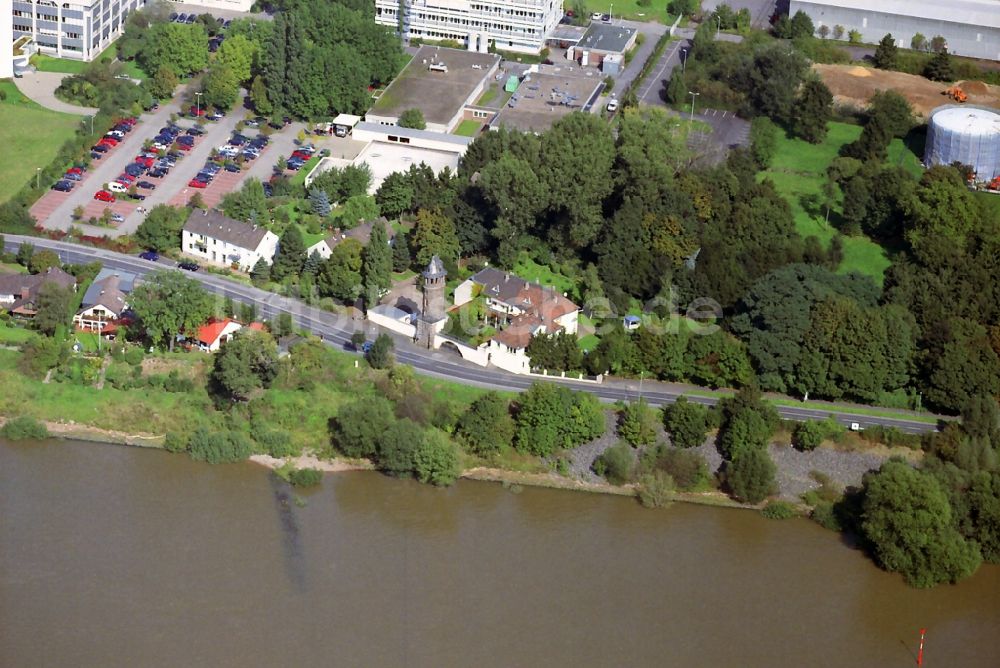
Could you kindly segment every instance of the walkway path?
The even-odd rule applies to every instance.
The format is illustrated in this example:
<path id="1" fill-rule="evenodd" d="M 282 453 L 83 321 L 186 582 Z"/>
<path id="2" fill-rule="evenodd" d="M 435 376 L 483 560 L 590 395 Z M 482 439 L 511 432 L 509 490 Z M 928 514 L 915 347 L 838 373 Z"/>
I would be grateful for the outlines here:
<path id="1" fill-rule="evenodd" d="M 64 102 L 56 98 L 55 91 L 64 78 L 71 75 L 63 73 L 45 72 L 25 72 L 23 77 L 14 80 L 17 87 L 23 94 L 45 108 L 59 112 L 77 115 L 95 115 L 99 110 L 95 108 L 79 106 Z"/>

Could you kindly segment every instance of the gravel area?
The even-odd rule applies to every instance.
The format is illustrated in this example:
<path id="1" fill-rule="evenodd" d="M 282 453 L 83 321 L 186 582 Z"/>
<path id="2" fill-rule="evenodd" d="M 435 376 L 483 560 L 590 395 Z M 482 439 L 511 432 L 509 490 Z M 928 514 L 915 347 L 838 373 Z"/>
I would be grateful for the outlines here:
<path id="1" fill-rule="evenodd" d="M 618 415 L 616 410 L 605 411 L 606 425 L 605 433 L 597 439 L 576 448 L 569 452 L 570 476 L 588 482 L 603 482 L 603 478 L 599 477 L 591 471 L 592 464 L 602 453 L 618 441 L 617 432 L 617 423 Z"/>

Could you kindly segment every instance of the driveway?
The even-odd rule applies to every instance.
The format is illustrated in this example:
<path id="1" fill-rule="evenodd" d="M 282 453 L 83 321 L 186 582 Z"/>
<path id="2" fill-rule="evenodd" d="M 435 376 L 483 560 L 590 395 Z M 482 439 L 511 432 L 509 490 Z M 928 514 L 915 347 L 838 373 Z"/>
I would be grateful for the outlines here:
<path id="1" fill-rule="evenodd" d="M 619 20 L 615 20 L 614 24 L 636 29 L 644 36 L 644 43 L 636 48 L 630 62 L 621 73 L 615 79 L 615 84 L 611 92 L 620 96 L 638 75 L 644 64 L 649 58 L 662 35 L 668 31 L 668 27 L 658 23 L 647 23 Z"/>
<path id="2" fill-rule="evenodd" d="M 71 75 L 64 73 L 30 71 L 25 73 L 23 77 L 13 79 L 19 91 L 40 105 L 48 109 L 59 112 L 77 115 L 95 115 L 99 109 L 66 103 L 56 98 L 55 91 L 59 86 L 64 78 Z"/>

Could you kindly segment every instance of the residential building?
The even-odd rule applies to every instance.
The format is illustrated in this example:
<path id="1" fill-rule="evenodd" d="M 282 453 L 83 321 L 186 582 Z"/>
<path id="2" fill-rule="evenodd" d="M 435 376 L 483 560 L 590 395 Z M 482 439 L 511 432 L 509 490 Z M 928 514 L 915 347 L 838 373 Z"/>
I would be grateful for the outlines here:
<path id="1" fill-rule="evenodd" d="M 53 283 L 61 288 L 76 290 L 76 279 L 71 275 L 57 267 L 51 267 L 43 273 L 34 275 L 24 274 L 11 274 L 0 276 L 0 306 L 15 316 L 25 318 L 33 318 L 37 311 L 37 295 L 44 284 Z"/>
<path id="2" fill-rule="evenodd" d="M 1000 61 L 1000 1 L 991 0 L 790 0 L 790 15 L 802 11 L 810 16 L 816 29 L 825 26 L 832 32 L 837 25 L 843 27 L 845 38 L 852 30 L 860 33 L 862 42 L 877 43 L 887 34 L 891 34 L 899 47 L 909 48 L 913 37 L 919 32 L 929 41 L 938 34 L 946 39 L 949 52 L 956 55 Z"/>
<path id="3" fill-rule="evenodd" d="M 487 344 L 490 364 L 515 373 L 527 373 L 532 369 L 526 350 L 533 336 L 541 333 L 552 334 L 562 331 L 572 335 L 577 334 L 579 307 L 559 292 L 494 268 L 485 268 L 455 288 L 454 305 L 460 306 L 480 296 L 485 298 L 488 322 L 499 330 Z"/>
<path id="4" fill-rule="evenodd" d="M 103 333 L 109 333 L 115 330 L 128 309 L 128 296 L 135 286 L 136 274 L 113 269 L 103 268 L 85 293 L 80 308 L 72 321 L 78 329 Z"/>
<path id="5" fill-rule="evenodd" d="M 537 53 L 543 48 L 547 34 L 558 24 L 564 12 L 562 0 L 375 0 L 375 21 L 399 31 L 405 39 L 440 40 L 454 40 L 462 43 L 471 51 L 487 52 L 488 48 L 525 53 Z"/>
<path id="6" fill-rule="evenodd" d="M 204 352 L 215 352 L 219 350 L 223 344 L 229 342 L 238 331 L 242 329 L 242 325 L 234 320 L 227 318 L 223 320 L 211 321 L 198 329 L 194 342 L 198 349 Z"/>
<path id="7" fill-rule="evenodd" d="M 336 229 L 332 235 L 307 248 L 307 254 L 311 256 L 315 252 L 324 260 L 329 258 L 334 248 L 347 239 L 356 239 L 363 247 L 368 245 L 375 222 L 379 222 L 384 225 L 391 245 L 396 232 L 384 217 L 376 221 L 364 222 L 353 228 L 343 231 Z"/>
<path id="8" fill-rule="evenodd" d="M 262 259 L 271 264 L 278 245 L 278 237 L 266 228 L 236 221 L 215 210 L 195 210 L 190 216 L 182 231 L 182 252 L 186 254 L 220 267 L 231 267 L 248 272 Z"/>
<path id="9" fill-rule="evenodd" d="M 13 0 L 11 4 L 14 39 L 29 35 L 39 52 L 58 57 L 89 61 L 93 60 L 121 34 L 128 14 L 147 5 L 145 0 L 74 0 L 69 2 Z"/>

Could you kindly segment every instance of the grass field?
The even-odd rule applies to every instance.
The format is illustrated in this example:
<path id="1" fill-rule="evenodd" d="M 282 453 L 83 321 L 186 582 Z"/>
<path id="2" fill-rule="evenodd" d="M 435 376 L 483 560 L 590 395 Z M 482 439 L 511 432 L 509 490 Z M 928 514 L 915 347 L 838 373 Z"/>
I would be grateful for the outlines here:
<path id="1" fill-rule="evenodd" d="M 0 203 L 7 201 L 30 179 L 35 177 L 36 168 L 45 167 L 53 160 L 62 144 L 73 136 L 79 122 L 78 117 L 45 109 L 23 96 L 11 82 L 0 82 L 0 89 L 6 93 L 6 100 L 0 103 L 0 144 L 7 159 L 0 161 Z"/>
<path id="2" fill-rule="evenodd" d="M 32 56 L 30 60 L 37 70 L 43 72 L 50 72 L 72 74 L 79 74 L 86 68 L 89 63 L 82 61 L 62 58 L 58 58 L 39 53 Z"/>
<path id="3" fill-rule="evenodd" d="M 595 12 L 612 13 L 614 19 L 622 18 L 637 21 L 656 21 L 669 26 L 676 19 L 676 15 L 668 13 L 666 9 L 668 3 L 660 1 L 650 3 L 648 6 L 643 6 L 636 0 L 617 0 L 613 3 L 606 0 L 584 0 L 588 15 Z M 574 8 L 571 2 L 564 7 L 569 10 Z"/>
<path id="4" fill-rule="evenodd" d="M 826 245 L 837 232 L 833 225 L 826 223 L 825 212 L 807 212 L 804 199 L 811 195 L 821 195 L 828 165 L 836 157 L 841 146 L 854 140 L 860 135 L 861 127 L 842 123 L 830 123 L 826 140 L 818 145 L 780 135 L 776 154 L 770 169 L 762 174 L 774 181 L 780 193 L 785 196 L 791 206 L 797 230 L 803 237 L 816 236 Z M 844 237 L 844 258 L 839 269 L 842 273 L 854 271 L 871 276 L 880 283 L 890 261 L 885 249 L 864 236 Z M 893 142 L 890 153 L 894 160 L 910 169 L 916 157 L 898 139 Z"/>
<path id="5" fill-rule="evenodd" d="M 473 120 L 463 120 L 455 130 L 455 134 L 460 136 L 475 137 L 479 132 L 482 126 L 480 122 Z"/>
<path id="6" fill-rule="evenodd" d="M 558 291 L 563 293 L 567 292 L 571 293 L 575 292 L 575 284 L 573 280 L 561 274 L 555 273 L 547 266 L 539 264 L 525 254 L 522 254 L 511 272 L 521 278 L 547 286 L 555 287 Z"/>

